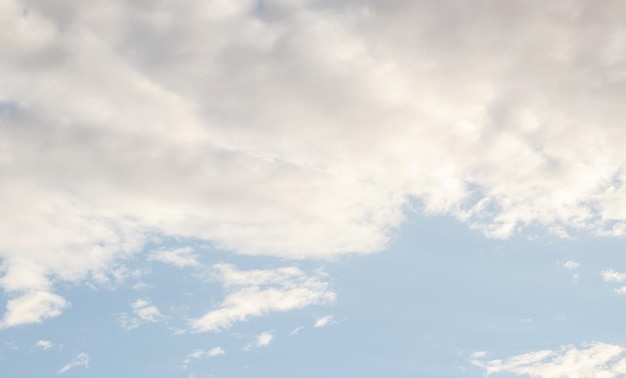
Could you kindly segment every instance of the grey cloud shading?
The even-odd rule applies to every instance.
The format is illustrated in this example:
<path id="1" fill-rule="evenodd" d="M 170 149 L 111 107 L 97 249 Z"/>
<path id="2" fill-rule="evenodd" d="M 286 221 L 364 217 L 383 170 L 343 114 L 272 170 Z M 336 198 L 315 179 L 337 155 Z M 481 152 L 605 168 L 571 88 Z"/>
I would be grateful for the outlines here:
<path id="1" fill-rule="evenodd" d="M 401 223 L 408 203 L 417 198 L 426 212 L 452 215 L 490 237 L 503 238 L 539 224 L 558 234 L 576 230 L 605 235 L 624 235 L 626 214 L 624 156 L 624 81 L 626 77 L 626 4 L 610 0 L 599 6 L 590 1 L 549 2 L 523 1 L 410 2 L 267 0 L 260 9 L 255 1 L 181 1 L 125 2 L 115 0 L 96 5 L 69 1 L 9 0 L 0 5 L 0 21 L 7 32 L 0 35 L 0 78 L 0 175 L 4 184 L 0 189 L 0 253 L 3 274 L 0 285 L 19 304 L 26 298 L 43 298 L 24 319 L 33 322 L 58 315 L 67 302 L 52 292 L 57 281 L 78 281 L 102 274 L 113 262 L 138 254 L 153 235 L 201 239 L 237 253 L 298 258 L 331 258 L 352 253 L 371 253 L 383 249 Z"/>

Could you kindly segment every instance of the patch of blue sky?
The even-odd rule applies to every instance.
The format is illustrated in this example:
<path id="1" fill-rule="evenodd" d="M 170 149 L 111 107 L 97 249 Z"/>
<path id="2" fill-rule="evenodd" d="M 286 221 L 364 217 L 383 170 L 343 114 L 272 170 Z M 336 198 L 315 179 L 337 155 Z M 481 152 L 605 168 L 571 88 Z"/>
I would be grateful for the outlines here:
<path id="1" fill-rule="evenodd" d="M 287 261 L 275 258 L 240 256 L 206 247 L 200 242 L 168 240 L 159 248 L 173 248 L 192 245 L 200 256 L 201 266 L 182 268 L 147 259 L 150 250 L 125 263 L 129 271 L 143 270 L 144 276 L 129 279 L 118 287 L 61 285 L 58 292 L 73 304 L 59 317 L 34 325 L 3 329 L 2 367 L 7 376 L 42 377 L 55 373 L 81 353 L 89 354 L 89 367 L 76 366 L 64 373 L 68 376 L 84 376 L 86 368 L 90 377 L 211 377 L 378 377 L 382 376 L 481 377 L 485 371 L 470 364 L 471 353 L 484 350 L 490 359 L 507 357 L 530 351 L 595 341 L 626 345 L 626 337 L 614 331 L 622 322 L 625 300 L 613 291 L 615 286 L 602 280 L 601 272 L 607 269 L 624 270 L 626 265 L 618 256 L 623 247 L 619 239 L 605 239 L 581 235 L 571 241 L 546 235 L 534 240 L 522 235 L 506 241 L 490 240 L 447 217 L 412 215 L 386 251 L 375 255 L 345 257 L 335 262 L 311 261 Z M 314 306 L 283 312 L 273 312 L 236 323 L 221 332 L 189 333 L 188 321 L 218 307 L 225 294 L 220 284 L 207 278 L 210 265 L 225 261 L 243 270 L 296 265 L 308 273 L 323 266 L 338 297 L 335 306 Z M 157 321 L 139 321 L 135 329 L 125 329 L 120 322 L 120 313 L 133 317 L 132 302 L 146 300 L 163 314 Z M 266 331 L 274 337 L 268 345 L 256 347 L 256 337 Z M 334 320 L 326 327 L 314 327 L 315 320 L 332 314 Z M 54 346 L 46 350 L 34 347 L 39 340 L 49 340 Z M 208 350 L 220 347 L 224 353 L 209 357 Z M 196 350 L 207 352 L 199 358 L 188 358 Z M 563 267 L 566 261 L 576 261 L 578 266 Z M 138 281 L 147 285 L 132 288 Z"/>

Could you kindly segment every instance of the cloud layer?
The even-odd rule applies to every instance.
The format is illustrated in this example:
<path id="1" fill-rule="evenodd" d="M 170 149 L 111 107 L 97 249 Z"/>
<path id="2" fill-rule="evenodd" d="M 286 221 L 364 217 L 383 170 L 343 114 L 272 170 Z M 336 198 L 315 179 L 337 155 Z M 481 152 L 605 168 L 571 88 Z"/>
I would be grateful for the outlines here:
<path id="1" fill-rule="evenodd" d="M 472 0 L 467 2 L 427 1 L 400 2 L 296 0 L 232 1 L 159 0 L 146 4 L 114 0 L 95 6 L 73 1 L 7 0 L 0 5 L 0 21 L 6 32 L 0 34 L 0 121 L 0 230 L 1 286 L 10 296 L 2 326 L 36 322 L 59 315 L 68 302 L 54 293 L 55 282 L 83 280 L 106 274 L 112 263 L 141 251 L 146 241 L 162 235 L 211 241 L 216 247 L 241 253 L 298 258 L 330 258 L 349 253 L 371 253 L 384 248 L 412 198 L 421 201 L 426 212 L 451 214 L 491 237 L 507 237 L 529 225 L 542 225 L 559 236 L 575 230 L 619 236 L 626 232 L 626 193 L 623 149 L 624 85 L 626 78 L 626 4 L 610 0 L 599 7 L 589 0 L 565 2 Z M 186 257 L 161 255 L 173 263 Z"/>

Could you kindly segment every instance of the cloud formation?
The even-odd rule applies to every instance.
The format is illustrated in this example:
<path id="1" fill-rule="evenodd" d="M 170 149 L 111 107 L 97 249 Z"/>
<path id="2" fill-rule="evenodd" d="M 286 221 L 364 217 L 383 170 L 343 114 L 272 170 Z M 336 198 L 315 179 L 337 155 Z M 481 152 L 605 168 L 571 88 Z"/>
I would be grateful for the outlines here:
<path id="1" fill-rule="evenodd" d="M 330 325 L 334 323 L 333 320 L 334 316 L 332 315 L 326 315 L 328 316 L 324 316 L 317 319 L 316 320 L 314 324 L 314 327 L 319 328 L 324 327 Z"/>
<path id="2" fill-rule="evenodd" d="M 143 322 L 155 323 L 165 318 L 157 307 L 153 305 L 150 301 L 142 299 L 138 299 L 131 304 L 133 315 L 133 317 L 127 313 L 118 314 L 117 320 L 121 327 L 127 330 L 130 330 L 138 327 Z"/>
<path id="3" fill-rule="evenodd" d="M 60 314 L 67 302 L 53 293 L 55 281 L 79 281 L 104 274 L 113 262 L 137 254 L 154 235 L 210 240 L 216 247 L 241 253 L 296 258 L 330 258 L 349 253 L 370 253 L 382 250 L 403 218 L 408 202 L 418 199 L 426 212 L 449 214 L 492 237 L 504 238 L 536 224 L 561 237 L 577 230 L 602 235 L 626 234 L 626 174 L 621 142 L 626 138 L 623 82 L 626 78 L 625 3 L 609 0 L 599 7 L 591 0 L 566 2 L 473 0 L 464 2 L 383 1 L 266 0 L 261 8 L 255 2 L 158 0 L 151 5 L 115 0 L 96 5 L 73 1 L 7 0 L 0 5 L 0 18 L 5 31 L 0 38 L 0 76 L 4 78 L 0 91 L 0 208 L 1 288 L 12 295 L 2 326 L 36 322 Z"/>
<path id="4" fill-rule="evenodd" d="M 213 310 L 198 318 L 190 321 L 190 328 L 196 332 L 217 332 L 229 328 L 237 322 L 276 311 L 280 312 L 302 308 L 312 305 L 325 305 L 332 304 L 336 298 L 336 294 L 330 290 L 328 283 L 324 281 L 322 276 L 317 275 L 311 276 L 307 275 L 298 268 L 290 267 L 274 269 L 241 271 L 228 264 L 217 264 L 213 266 L 213 277 L 220 282 L 228 292 L 217 309 Z"/>
<path id="5" fill-rule="evenodd" d="M 16 298 L 8 301 L 6 307 L 6 312 L 3 319 L 0 323 L 0 328 L 11 327 L 24 324 L 35 323 L 39 323 L 48 318 L 52 318 L 60 315 L 69 304 L 65 299 L 53 293 L 46 291 L 34 291 L 27 292 Z"/>
<path id="6" fill-rule="evenodd" d="M 195 350 L 191 353 L 183 360 L 182 364 L 183 368 L 187 368 L 193 359 L 209 358 L 216 357 L 222 355 L 226 353 L 221 347 L 215 347 L 208 350 L 198 349 Z"/>
<path id="7" fill-rule="evenodd" d="M 250 343 L 243 348 L 244 351 L 250 351 L 253 347 L 257 348 L 261 347 L 265 347 L 267 346 L 273 341 L 274 337 L 272 332 L 266 331 L 267 332 L 263 332 L 255 337 L 255 341 Z"/>
<path id="8" fill-rule="evenodd" d="M 58 374 L 63 374 L 76 367 L 82 366 L 85 368 L 89 368 L 89 355 L 86 353 L 79 353 L 72 361 L 62 367 L 62 368 L 57 371 Z"/>
<path id="9" fill-rule="evenodd" d="M 44 351 L 45 351 L 53 347 L 54 345 L 55 344 L 48 340 L 39 340 L 32 346 L 31 350 L 35 348 L 38 348 Z"/>
<path id="10" fill-rule="evenodd" d="M 488 375 L 499 373 L 512 373 L 518 376 L 522 376 L 542 378 L 569 378 L 573 377 L 584 378 L 607 378 L 620 377 L 626 375 L 626 359 L 625 350 L 622 346 L 596 342 L 584 345 L 580 350 L 573 346 L 565 346 L 557 350 L 546 350 L 527 353 L 504 360 L 483 361 L 484 354 L 477 355 L 471 360 L 474 365 L 484 368 Z"/>
<path id="11" fill-rule="evenodd" d="M 171 250 L 163 250 L 154 252 L 149 255 L 148 260 L 151 261 L 158 261 L 166 264 L 170 264 L 180 268 L 191 267 L 199 265 L 198 259 L 198 255 L 193 252 L 193 248 L 188 247 L 184 247 Z"/>

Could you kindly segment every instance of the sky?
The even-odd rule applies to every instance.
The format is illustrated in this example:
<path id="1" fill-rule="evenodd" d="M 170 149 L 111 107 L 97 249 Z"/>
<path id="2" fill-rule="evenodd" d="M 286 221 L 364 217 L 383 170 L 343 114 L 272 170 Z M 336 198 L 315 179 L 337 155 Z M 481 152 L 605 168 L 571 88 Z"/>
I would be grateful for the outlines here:
<path id="1" fill-rule="evenodd" d="M 364 0 L 177 0 L 84 2 L 68 0 L 0 0 L 0 375 L 11 377 L 372 377 L 626 377 L 626 336 L 621 332 L 626 306 L 626 262 L 622 245 L 626 231 L 626 106 L 626 5 L 623 1 L 559 0 L 378 1 Z"/>

